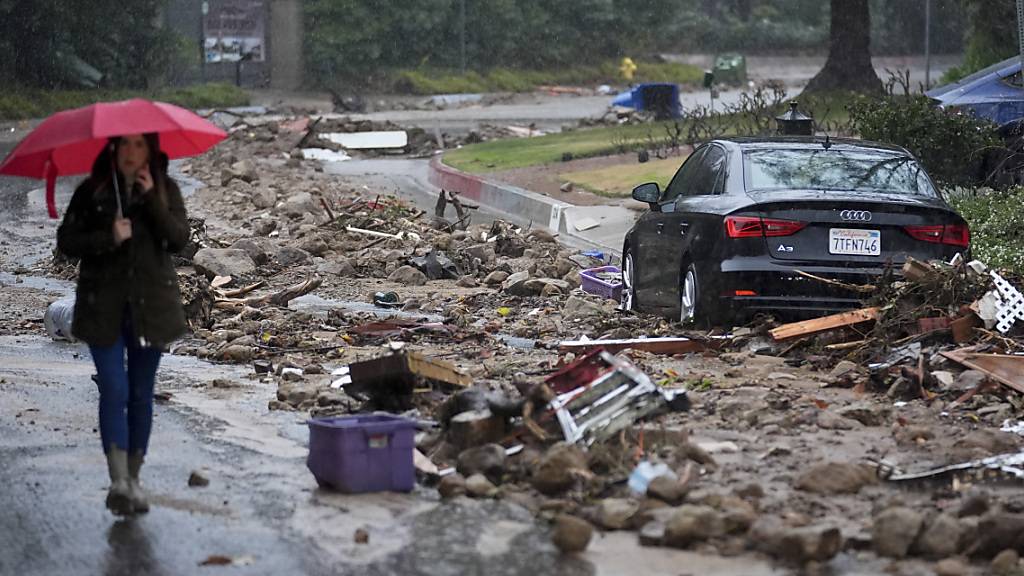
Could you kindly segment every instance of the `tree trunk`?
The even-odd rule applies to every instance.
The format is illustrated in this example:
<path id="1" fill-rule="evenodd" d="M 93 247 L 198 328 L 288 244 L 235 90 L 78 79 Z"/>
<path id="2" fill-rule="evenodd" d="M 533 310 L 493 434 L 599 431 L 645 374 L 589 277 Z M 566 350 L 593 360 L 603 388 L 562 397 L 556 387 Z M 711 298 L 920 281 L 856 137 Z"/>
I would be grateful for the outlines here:
<path id="1" fill-rule="evenodd" d="M 879 93 L 883 90 L 881 81 L 875 72 L 871 63 L 870 42 L 870 17 L 868 0 L 831 0 L 831 9 L 830 48 L 828 58 L 823 68 L 807 85 L 804 92 L 852 91 L 866 93 Z"/>

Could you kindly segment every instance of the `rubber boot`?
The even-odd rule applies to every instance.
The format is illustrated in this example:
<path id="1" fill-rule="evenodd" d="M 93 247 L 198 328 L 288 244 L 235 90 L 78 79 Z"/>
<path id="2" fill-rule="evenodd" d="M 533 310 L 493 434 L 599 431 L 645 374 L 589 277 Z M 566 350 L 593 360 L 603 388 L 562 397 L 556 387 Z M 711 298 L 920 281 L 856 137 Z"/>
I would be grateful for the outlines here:
<path id="1" fill-rule="evenodd" d="M 132 507 L 130 495 L 130 490 L 127 453 L 114 445 L 106 454 L 108 467 L 111 483 L 106 500 L 106 506 L 114 515 L 125 516 L 132 513 Z"/>
<path id="2" fill-rule="evenodd" d="M 144 453 L 138 452 L 134 452 L 128 456 L 129 486 L 129 495 L 133 512 L 138 513 L 147 513 L 150 509 L 147 496 L 141 485 L 140 478 L 140 471 L 144 461 Z"/>

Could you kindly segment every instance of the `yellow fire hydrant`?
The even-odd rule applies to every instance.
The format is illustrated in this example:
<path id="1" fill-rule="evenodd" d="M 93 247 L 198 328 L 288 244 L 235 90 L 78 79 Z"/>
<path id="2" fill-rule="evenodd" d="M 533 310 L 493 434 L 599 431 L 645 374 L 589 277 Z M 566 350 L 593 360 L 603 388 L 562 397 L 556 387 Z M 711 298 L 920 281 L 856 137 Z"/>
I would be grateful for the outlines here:
<path id="1" fill-rule="evenodd" d="M 624 57 L 621 62 L 619 69 L 622 76 L 627 82 L 632 82 L 635 73 L 637 69 L 637 66 L 630 57 Z"/>

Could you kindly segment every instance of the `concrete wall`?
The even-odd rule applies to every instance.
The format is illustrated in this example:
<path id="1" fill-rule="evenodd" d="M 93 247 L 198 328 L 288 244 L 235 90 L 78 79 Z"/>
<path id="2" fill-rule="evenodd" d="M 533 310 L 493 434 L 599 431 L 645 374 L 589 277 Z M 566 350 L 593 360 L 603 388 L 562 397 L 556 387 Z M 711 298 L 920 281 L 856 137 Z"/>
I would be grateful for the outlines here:
<path id="1" fill-rule="evenodd" d="M 269 0 L 268 42 L 270 59 L 270 83 L 272 88 L 283 90 L 296 90 L 302 86 L 304 62 L 303 53 L 304 34 L 302 0 Z"/>

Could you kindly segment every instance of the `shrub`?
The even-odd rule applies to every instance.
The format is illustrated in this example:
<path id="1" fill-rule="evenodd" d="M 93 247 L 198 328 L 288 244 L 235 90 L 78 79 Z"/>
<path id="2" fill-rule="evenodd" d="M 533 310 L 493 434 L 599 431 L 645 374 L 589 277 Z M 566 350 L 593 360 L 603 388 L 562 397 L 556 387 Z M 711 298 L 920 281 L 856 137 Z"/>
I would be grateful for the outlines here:
<path id="1" fill-rule="evenodd" d="M 1024 186 L 1005 191 L 996 191 L 991 189 L 969 190 L 959 190 L 946 194 L 946 199 L 969 223 L 972 235 L 972 256 L 992 267 L 1006 269 L 1018 275 L 1024 274 Z"/>
<path id="2" fill-rule="evenodd" d="M 902 146 L 918 157 L 934 180 L 944 185 L 959 186 L 972 186 L 981 184 L 986 178 L 985 163 L 987 155 L 1003 150 L 1004 146 L 995 131 L 996 126 L 989 121 L 937 107 L 924 95 L 910 95 L 878 99 L 863 98 L 851 105 L 851 117 L 858 133 L 865 139 Z"/>

